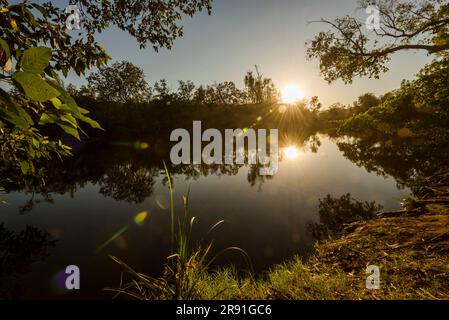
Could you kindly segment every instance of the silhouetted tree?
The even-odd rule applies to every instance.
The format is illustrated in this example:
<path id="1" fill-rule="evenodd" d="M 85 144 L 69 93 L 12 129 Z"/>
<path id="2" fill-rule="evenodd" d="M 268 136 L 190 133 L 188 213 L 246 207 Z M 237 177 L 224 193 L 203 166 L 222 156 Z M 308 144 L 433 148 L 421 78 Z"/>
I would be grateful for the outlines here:
<path id="1" fill-rule="evenodd" d="M 101 100 L 124 103 L 135 102 L 148 102 L 151 96 L 151 91 L 145 79 L 144 73 L 142 69 L 127 61 L 119 61 L 121 62 L 116 62 L 109 67 L 102 68 L 97 72 L 90 74 L 87 78 L 89 87 L 96 93 L 96 97 Z"/>
<path id="2" fill-rule="evenodd" d="M 206 96 L 206 90 L 201 84 L 196 90 L 194 94 L 194 98 L 195 103 L 197 103 L 201 104 L 205 102 Z"/>
<path id="3" fill-rule="evenodd" d="M 257 65 L 255 66 L 256 72 L 255 76 L 252 71 L 248 71 L 244 79 L 248 101 L 252 103 L 275 102 L 277 99 L 277 91 L 271 79 L 265 78 L 260 73 Z"/>
<path id="4" fill-rule="evenodd" d="M 159 101 L 162 101 L 167 102 L 172 100 L 173 96 L 169 87 L 165 79 L 162 79 L 157 82 L 154 85 L 155 99 Z"/>
<path id="5" fill-rule="evenodd" d="M 93 87 L 88 85 L 82 85 L 78 91 L 77 92 L 77 96 L 87 97 L 95 99 L 97 98 L 97 94 Z"/>
<path id="6" fill-rule="evenodd" d="M 226 82 L 215 83 L 213 87 L 208 90 L 210 90 L 209 95 L 213 94 L 215 96 L 211 99 L 222 104 L 234 105 L 243 104 L 246 99 L 245 93 L 240 90 L 236 87 L 235 83 L 231 81 L 224 81 Z"/>
<path id="7" fill-rule="evenodd" d="M 179 84 L 177 93 L 176 94 L 177 100 L 184 102 L 189 102 L 193 100 L 195 91 L 195 84 L 191 81 L 190 80 L 184 81 L 181 80 L 177 82 Z"/>
<path id="8" fill-rule="evenodd" d="M 70 85 L 67 85 L 66 89 L 67 93 L 71 95 L 73 97 L 78 95 L 78 91 L 76 86 L 72 84 L 68 84 Z"/>
<path id="9" fill-rule="evenodd" d="M 78 3 L 81 7 L 83 25 L 83 29 L 90 33 L 102 32 L 111 25 L 115 25 L 120 29 L 127 32 L 137 40 L 141 48 L 145 48 L 148 43 L 152 45 L 155 50 L 161 47 L 171 48 L 174 40 L 183 35 L 183 28 L 181 23 L 183 16 L 192 16 L 196 13 L 206 10 L 210 15 L 212 0 L 142 0 L 138 1 L 122 0 L 79 0 Z"/>

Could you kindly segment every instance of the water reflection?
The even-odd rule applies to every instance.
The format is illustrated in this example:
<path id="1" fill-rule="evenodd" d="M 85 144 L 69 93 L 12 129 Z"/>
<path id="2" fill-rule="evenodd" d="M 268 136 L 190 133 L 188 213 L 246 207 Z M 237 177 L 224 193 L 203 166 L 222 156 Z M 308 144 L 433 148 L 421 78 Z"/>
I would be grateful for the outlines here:
<path id="1" fill-rule="evenodd" d="M 432 139 L 431 137 L 424 139 L 420 138 L 416 139 L 410 138 L 405 139 L 401 138 L 395 139 L 347 138 L 341 138 L 337 139 L 337 144 L 344 156 L 357 165 L 363 167 L 369 172 L 374 172 L 383 176 L 393 176 L 397 182 L 399 188 L 403 188 L 407 187 L 415 191 L 420 188 L 420 181 L 424 178 L 430 176 L 436 172 L 449 166 L 449 145 L 438 139 Z"/>
<path id="2" fill-rule="evenodd" d="M 7 229 L 2 222 L 0 225 L 0 298 L 6 298 L 11 299 L 20 296 L 23 290 L 22 286 L 28 285 L 20 281 L 20 277 L 29 272 L 30 265 L 38 261 L 44 260 L 48 255 L 49 249 L 55 245 L 55 241 L 51 239 L 49 233 L 31 226 L 28 226 L 23 230 L 17 233 Z"/>
<path id="3" fill-rule="evenodd" d="M 423 160 L 426 152 L 423 145 L 408 144 L 396 149 L 366 141 L 300 132 L 280 132 L 281 163 L 279 172 L 274 176 L 260 176 L 258 166 L 236 165 L 171 165 L 166 161 L 175 184 L 175 210 L 182 210 L 181 196 L 191 187 L 191 211 L 199 219 L 196 238 L 201 238 L 216 221 L 225 220 L 222 230 L 214 237 L 217 250 L 233 245 L 245 249 L 252 259 L 256 271 L 262 271 L 296 254 L 307 256 L 315 242 L 307 228 L 310 223 L 323 223 L 327 232 L 336 232 L 338 223 L 352 221 L 354 216 L 329 215 L 320 211 L 319 202 L 329 194 L 334 203 L 344 206 L 346 202 L 338 197 L 347 193 L 357 199 L 382 204 L 386 210 L 399 210 L 399 202 L 409 191 L 397 191 L 396 184 L 406 187 L 412 186 L 417 177 L 447 162 L 438 153 L 428 154 L 433 163 Z M 58 236 L 61 240 L 49 260 L 35 266 L 38 271 L 32 279 L 33 288 L 43 288 L 64 265 L 76 263 L 89 274 L 89 282 L 80 294 L 82 298 L 97 297 L 101 288 L 117 279 L 117 272 L 108 258 L 109 254 L 116 255 L 148 274 L 157 274 L 167 255 L 169 243 L 167 228 L 169 213 L 169 201 L 162 161 L 168 159 L 170 147 L 159 140 L 155 139 L 143 148 L 142 142 L 103 143 L 87 145 L 72 158 L 49 164 L 50 171 L 44 185 L 33 179 L 12 181 L 7 185 L 5 199 L 9 204 L 1 208 L 7 227 L 22 228 L 28 222 L 44 230 L 58 230 Z M 43 295 L 42 290 L 36 289 L 28 294 L 34 298 Z M 240 262 L 232 257 L 219 263 Z M 25 216 L 17 215 L 18 210 L 32 213 Z M 411 161 L 415 156 L 422 161 Z M 143 217 L 145 224 L 139 226 Z M 51 291 L 46 295 L 51 296 L 55 293 Z"/>
<path id="4" fill-rule="evenodd" d="M 263 183 L 273 178 L 272 176 L 259 175 L 261 164 L 251 165 L 228 164 L 196 165 L 170 165 L 168 152 L 161 153 L 160 150 L 171 150 L 169 145 L 162 146 L 159 142 L 158 150 L 150 147 L 148 143 L 124 141 L 116 141 L 100 145 L 88 145 L 80 152 L 71 158 L 66 158 L 63 162 L 55 161 L 48 164 L 48 173 L 44 183 L 38 180 L 30 179 L 26 181 L 22 179 L 10 182 L 5 186 L 9 192 L 20 191 L 30 195 L 30 199 L 19 209 L 22 214 L 33 210 L 34 205 L 44 202 L 49 203 L 53 202 L 52 194 L 69 194 L 73 197 L 77 190 L 81 189 L 88 184 L 98 185 L 100 194 L 118 201 L 124 201 L 130 203 L 142 203 L 154 193 L 154 186 L 160 176 L 165 182 L 162 163 L 166 160 L 170 174 L 175 175 L 182 175 L 185 180 L 192 181 L 209 176 L 235 176 L 242 170 L 248 170 L 247 179 L 249 185 L 260 188 Z M 294 160 L 299 154 L 300 150 L 306 150 L 310 148 L 313 152 L 317 152 L 319 144 L 319 138 L 314 134 L 303 133 L 281 137 L 281 149 L 280 160 Z M 294 145 L 282 146 L 295 141 Z"/>

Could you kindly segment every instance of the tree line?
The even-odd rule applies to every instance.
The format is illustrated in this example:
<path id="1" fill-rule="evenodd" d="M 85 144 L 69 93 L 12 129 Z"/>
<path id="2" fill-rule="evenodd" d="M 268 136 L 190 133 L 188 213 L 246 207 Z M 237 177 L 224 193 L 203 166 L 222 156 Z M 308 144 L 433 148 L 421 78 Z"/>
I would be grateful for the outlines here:
<path id="1" fill-rule="evenodd" d="M 156 101 L 163 103 L 184 103 L 207 104 L 238 105 L 249 104 L 272 103 L 279 101 L 279 94 L 272 80 L 260 73 L 259 68 L 255 65 L 255 71 L 248 71 L 244 77 L 244 88 L 240 89 L 233 81 L 217 82 L 211 85 L 202 85 L 196 86 L 192 80 L 179 80 L 177 90 L 172 90 L 165 79 L 159 80 L 152 86 L 146 81 L 144 71 L 139 67 L 128 61 L 117 61 L 111 65 L 101 68 L 96 72 L 91 73 L 86 79 L 88 83 L 78 88 L 70 83 L 66 89 L 72 96 L 81 97 L 87 97 L 99 101 L 123 103 L 148 103 Z"/>

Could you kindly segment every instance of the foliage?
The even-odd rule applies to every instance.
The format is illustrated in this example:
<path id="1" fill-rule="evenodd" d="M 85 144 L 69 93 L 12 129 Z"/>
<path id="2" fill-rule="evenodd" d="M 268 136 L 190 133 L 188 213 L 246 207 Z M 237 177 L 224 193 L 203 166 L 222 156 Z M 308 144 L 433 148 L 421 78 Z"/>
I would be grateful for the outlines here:
<path id="1" fill-rule="evenodd" d="M 206 11 L 210 14 L 211 10 L 212 0 L 173 0 L 169 1 L 161 0 L 143 0 L 139 1 L 121 0 L 79 0 L 79 4 L 81 8 L 83 29 L 85 29 L 89 34 L 100 33 L 112 25 L 116 26 L 120 29 L 127 32 L 136 39 L 140 47 L 144 48 L 147 44 L 151 44 L 156 51 L 161 47 L 171 49 L 174 40 L 183 35 L 183 28 L 181 24 L 182 19 L 187 16 L 192 17 L 195 13 Z"/>
<path id="2" fill-rule="evenodd" d="M 88 84 L 87 86 L 90 93 L 98 100 L 123 103 L 138 102 L 146 102 L 150 100 L 151 96 L 151 90 L 145 80 L 145 76 L 142 69 L 127 61 L 114 62 L 111 66 L 101 68 L 98 72 L 91 73 L 87 78 Z"/>
<path id="3" fill-rule="evenodd" d="M 177 90 L 173 91 L 165 79 L 157 81 L 152 89 L 146 82 L 144 72 L 129 61 L 121 61 L 88 76 L 88 85 L 81 87 L 79 91 L 73 93 L 77 96 L 82 96 L 106 102 L 132 103 L 158 102 L 158 104 L 183 104 L 226 105 L 261 104 L 270 104 L 278 102 L 278 93 L 271 79 L 262 77 L 256 65 L 257 76 L 255 77 L 252 72 L 248 72 L 244 77 L 245 89 L 239 89 L 234 82 L 230 81 L 217 82 L 211 85 L 196 87 L 192 80 L 179 80 Z M 319 111 L 316 104 L 310 103 L 313 112 Z M 72 84 L 69 89 L 75 89 Z"/>
<path id="4" fill-rule="evenodd" d="M 214 85 L 206 87 L 202 101 L 199 97 L 199 93 L 197 96 L 200 103 L 211 104 L 236 105 L 243 104 L 247 102 L 247 93 L 237 88 L 234 82 L 230 81 L 224 81 L 226 82 L 215 83 Z"/>
<path id="5" fill-rule="evenodd" d="M 262 74 L 261 75 L 257 66 L 255 66 L 256 72 L 255 76 L 252 71 L 248 71 L 245 77 L 244 81 L 246 89 L 248 95 L 248 99 L 251 103 L 276 102 L 278 97 L 277 91 L 271 79 L 267 78 L 264 78 Z"/>
<path id="6" fill-rule="evenodd" d="M 357 164 L 365 167 L 370 171 L 375 171 L 383 175 L 391 175 L 395 177 L 399 184 L 414 187 L 420 176 L 427 176 L 447 166 L 447 157 L 449 153 L 448 134 L 447 129 L 449 125 L 448 115 L 449 93 L 447 83 L 449 83 L 449 58 L 445 57 L 430 64 L 423 69 L 413 81 L 403 82 L 401 88 L 387 95 L 378 106 L 372 107 L 365 112 L 355 116 L 344 122 L 339 129 L 339 134 L 355 137 L 350 141 L 342 141 L 338 143 L 340 148 L 349 159 Z"/>
<path id="7" fill-rule="evenodd" d="M 366 94 L 359 96 L 357 101 L 355 102 L 354 102 L 352 110 L 351 110 L 354 115 L 366 112 L 367 111 L 371 108 L 376 106 L 380 104 L 381 100 L 378 97 L 371 93 L 366 93 Z"/>
<path id="8" fill-rule="evenodd" d="M 154 97 L 157 101 L 164 102 L 171 102 L 173 99 L 173 95 L 165 79 L 161 79 L 161 80 L 155 83 L 154 88 L 155 95 Z"/>
<path id="9" fill-rule="evenodd" d="M 445 0 L 406 1 L 402 0 L 378 0 L 374 2 L 370 0 L 361 0 L 360 5 L 362 9 L 375 5 L 379 8 L 380 20 L 379 29 L 373 29 L 374 36 L 363 31 L 365 21 L 361 22 L 355 17 L 348 16 L 336 19 L 332 21 L 321 19 L 321 22 L 329 25 L 333 31 L 320 32 L 313 40 L 308 43 L 307 58 L 312 59 L 317 58 L 320 62 L 320 72 L 329 83 L 339 79 L 347 83 L 351 83 L 356 76 L 367 76 L 371 78 L 379 78 L 380 74 L 389 70 L 387 66 L 391 55 L 399 51 L 408 50 L 424 50 L 431 54 L 447 54 L 449 47 L 449 3 Z"/>
<path id="10" fill-rule="evenodd" d="M 2 1 L 1 20 L 0 61 L 3 72 L 0 76 L 2 87 L 12 89 L 10 93 L 0 88 L 0 172 L 8 172 L 10 177 L 18 173 L 42 175 L 39 165 L 42 161 L 50 159 L 53 155 L 62 156 L 70 154 L 70 149 L 58 139 L 43 135 L 42 126 L 49 124 L 55 125 L 65 132 L 79 139 L 80 122 L 85 122 L 96 128 L 100 128 L 99 124 L 87 116 L 88 111 L 79 107 L 63 88 L 62 83 L 58 76 L 58 71 L 66 74 L 72 69 L 80 75 L 89 65 L 106 63 L 108 57 L 98 45 L 79 39 L 74 41 L 63 28 L 61 13 L 49 3 L 42 5 L 25 2 L 8 6 L 8 1 Z"/>
<path id="11" fill-rule="evenodd" d="M 59 79 L 53 68 L 52 62 L 52 52 L 50 48 L 42 46 L 30 47 L 22 52 L 17 50 L 9 50 L 9 45 L 2 39 L 2 46 L 6 61 L 3 67 L 5 72 L 1 77 L 1 81 L 15 88 L 18 94 L 10 94 L 0 88 L 0 133 L 2 170 L 21 170 L 23 174 L 32 173 L 36 174 L 38 170 L 35 166 L 35 162 L 50 158 L 54 153 L 60 156 L 70 154 L 69 149 L 59 140 L 52 140 L 39 132 L 39 126 L 49 124 L 57 125 L 65 132 L 79 139 L 80 122 L 85 122 L 96 128 L 101 128 L 99 124 L 87 116 L 88 111 L 79 107 L 62 87 Z M 12 66 L 12 60 L 17 61 L 14 69 Z M 8 65 L 8 71 L 4 69 Z"/>
<path id="12" fill-rule="evenodd" d="M 181 80 L 177 82 L 179 85 L 178 90 L 176 95 L 176 99 L 181 102 L 189 102 L 193 100 L 195 91 L 195 84 L 191 81 L 190 80 L 184 81 Z"/>

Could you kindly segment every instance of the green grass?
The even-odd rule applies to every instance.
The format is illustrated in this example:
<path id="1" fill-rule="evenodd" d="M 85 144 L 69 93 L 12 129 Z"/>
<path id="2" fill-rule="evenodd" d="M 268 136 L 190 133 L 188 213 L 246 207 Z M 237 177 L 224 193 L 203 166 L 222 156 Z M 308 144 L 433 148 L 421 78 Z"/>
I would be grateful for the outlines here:
<path id="1" fill-rule="evenodd" d="M 316 299 L 320 300 L 339 299 L 343 297 L 345 292 L 350 285 L 347 279 L 343 273 L 330 270 L 327 272 L 313 273 L 305 263 L 304 264 L 298 256 L 290 262 L 276 266 L 265 275 L 261 276 L 259 279 L 255 279 L 251 276 L 247 277 L 241 277 L 231 268 L 215 271 L 204 275 L 198 285 L 201 290 L 201 299 L 240 300 L 267 300 L 292 299 L 297 300 Z"/>

